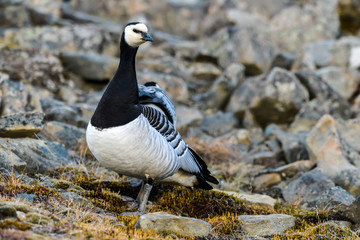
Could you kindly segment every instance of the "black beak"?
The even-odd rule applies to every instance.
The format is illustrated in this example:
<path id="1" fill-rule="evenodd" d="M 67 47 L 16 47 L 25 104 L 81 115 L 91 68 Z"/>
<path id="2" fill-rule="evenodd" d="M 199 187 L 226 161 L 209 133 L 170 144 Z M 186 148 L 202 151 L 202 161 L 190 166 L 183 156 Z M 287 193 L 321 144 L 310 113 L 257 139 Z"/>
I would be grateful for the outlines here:
<path id="1" fill-rule="evenodd" d="M 151 41 L 152 43 L 153 39 L 149 34 L 144 32 L 142 35 L 142 40 L 149 41 Z"/>

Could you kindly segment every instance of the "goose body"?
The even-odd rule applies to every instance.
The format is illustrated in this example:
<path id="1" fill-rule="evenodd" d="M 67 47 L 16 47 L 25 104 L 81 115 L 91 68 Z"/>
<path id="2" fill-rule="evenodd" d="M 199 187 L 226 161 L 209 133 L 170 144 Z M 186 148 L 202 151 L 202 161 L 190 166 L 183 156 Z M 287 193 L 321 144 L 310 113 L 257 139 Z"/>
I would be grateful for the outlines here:
<path id="1" fill-rule="evenodd" d="M 138 196 L 140 212 L 144 212 L 147 199 L 151 189 L 152 182 L 167 182 L 184 185 L 198 187 L 206 189 L 213 188 L 207 182 L 218 183 L 216 179 L 212 177 L 205 163 L 195 151 L 185 143 L 175 128 L 176 120 L 175 109 L 170 99 L 165 92 L 153 83 L 138 85 L 136 77 L 135 64 L 135 58 L 138 47 L 145 41 L 153 41 L 147 32 L 147 27 L 141 23 L 130 23 L 125 27 L 122 37 L 120 46 L 121 50 L 120 63 L 116 73 L 104 93 L 87 127 L 86 138 L 88 146 L 95 157 L 103 166 L 120 174 L 142 179 L 146 182 Z M 192 181 L 184 181 L 184 178 L 192 178 Z"/>

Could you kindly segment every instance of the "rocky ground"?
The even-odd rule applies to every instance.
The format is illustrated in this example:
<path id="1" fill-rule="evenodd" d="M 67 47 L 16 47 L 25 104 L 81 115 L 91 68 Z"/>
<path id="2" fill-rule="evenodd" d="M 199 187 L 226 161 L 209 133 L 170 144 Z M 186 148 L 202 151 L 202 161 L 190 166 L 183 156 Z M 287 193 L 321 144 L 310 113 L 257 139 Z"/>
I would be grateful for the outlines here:
<path id="1" fill-rule="evenodd" d="M 0 200 L 0 239 L 141 239 L 145 238 L 248 239 L 356 239 L 360 237 L 360 117 L 360 0 L 191 0 L 135 0 L 131 1 L 81 0 L 1 0 L 0 5 Z M 191 190 L 179 186 L 154 186 L 146 214 L 140 217 L 123 215 L 130 207 L 139 190 L 138 181 L 101 168 L 87 149 L 84 137 L 85 129 L 105 86 L 118 65 L 120 35 L 124 24 L 134 19 L 146 22 L 155 41 L 140 48 L 137 60 L 137 72 L 140 83 L 155 81 L 166 90 L 176 105 L 179 130 L 188 143 L 201 154 L 220 183 L 214 191 Z"/>

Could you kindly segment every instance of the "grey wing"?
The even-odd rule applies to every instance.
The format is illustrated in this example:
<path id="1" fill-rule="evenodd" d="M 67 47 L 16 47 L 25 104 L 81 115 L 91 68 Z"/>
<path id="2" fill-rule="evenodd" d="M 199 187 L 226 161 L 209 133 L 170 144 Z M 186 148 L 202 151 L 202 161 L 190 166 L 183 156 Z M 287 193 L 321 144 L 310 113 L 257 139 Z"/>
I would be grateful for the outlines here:
<path id="1" fill-rule="evenodd" d="M 148 106 L 143 106 L 142 111 L 143 115 L 147 118 L 151 126 L 155 128 L 167 141 L 169 145 L 173 148 L 177 155 L 180 167 L 183 170 L 190 173 L 203 175 L 201 173 L 209 173 L 204 162 L 200 162 L 195 155 L 194 157 L 193 151 L 185 142 L 174 126 L 171 122 L 165 115 L 156 109 Z M 205 165 L 205 169 L 203 169 L 203 164 Z"/>
<path id="2" fill-rule="evenodd" d="M 176 117 L 175 108 L 171 100 L 164 90 L 163 90 L 154 83 L 147 83 L 144 85 L 138 85 L 139 91 L 139 103 L 143 105 L 148 105 L 152 104 L 159 108 L 166 116 L 173 125 L 175 128 L 176 126 Z"/>

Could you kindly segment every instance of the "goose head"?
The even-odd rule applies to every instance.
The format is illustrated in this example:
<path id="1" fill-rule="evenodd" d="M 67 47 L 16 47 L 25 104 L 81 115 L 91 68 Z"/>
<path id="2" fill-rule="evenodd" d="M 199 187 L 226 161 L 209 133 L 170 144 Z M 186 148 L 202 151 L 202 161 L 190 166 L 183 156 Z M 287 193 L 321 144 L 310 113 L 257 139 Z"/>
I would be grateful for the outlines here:
<path id="1" fill-rule="evenodd" d="M 127 24 L 124 30 L 124 39 L 128 45 L 135 48 L 148 41 L 153 41 L 153 38 L 149 35 L 147 26 L 144 24 L 140 22 L 133 22 Z"/>

